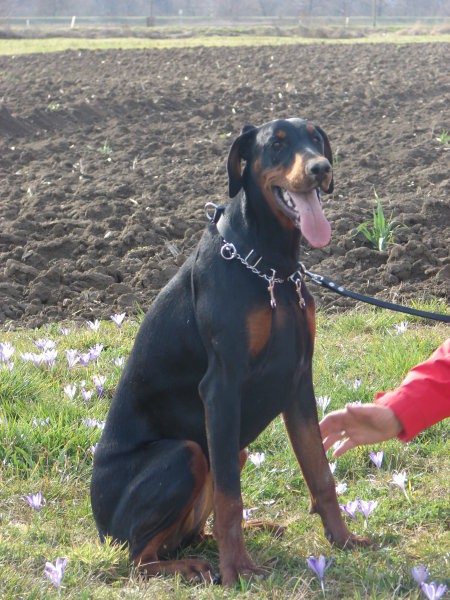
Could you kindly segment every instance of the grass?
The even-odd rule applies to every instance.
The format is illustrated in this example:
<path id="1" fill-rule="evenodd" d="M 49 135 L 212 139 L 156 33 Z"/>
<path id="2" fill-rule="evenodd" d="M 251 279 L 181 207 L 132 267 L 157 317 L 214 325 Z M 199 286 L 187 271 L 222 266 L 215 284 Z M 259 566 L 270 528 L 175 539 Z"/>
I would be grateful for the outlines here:
<path id="1" fill-rule="evenodd" d="M 384 251 L 389 244 L 394 243 L 394 230 L 399 227 L 401 224 L 392 220 L 392 211 L 389 218 L 387 220 L 380 200 L 380 199 L 375 189 L 374 190 L 374 194 L 376 201 L 376 209 L 373 209 L 373 218 L 372 222 L 368 221 L 362 223 L 355 229 L 355 235 L 360 233 L 369 241 L 373 248 L 381 252 Z"/>
<path id="2" fill-rule="evenodd" d="M 104 420 L 121 370 L 112 360 L 129 353 L 139 323 L 128 318 L 120 330 L 112 323 L 103 322 L 97 333 L 85 326 L 72 326 L 69 334 L 63 337 L 55 324 L 40 330 L 22 330 L 0 333 L 0 342 L 8 341 L 15 347 L 13 368 L 0 367 L 0 596 L 6 598 L 114 598 L 209 599 L 234 598 L 275 599 L 323 598 L 319 582 L 306 565 L 306 557 L 323 555 L 335 560 L 325 576 L 325 595 L 329 598 L 420 598 L 419 588 L 410 575 L 410 568 L 423 563 L 431 570 L 430 579 L 447 583 L 450 536 L 448 528 L 449 421 L 439 423 L 406 445 L 393 440 L 382 445 L 386 457 L 379 471 L 368 460 L 369 447 L 357 449 L 338 459 L 335 478 L 348 484 L 342 503 L 355 498 L 378 500 L 378 506 L 365 524 L 361 515 L 349 525 L 354 532 L 372 536 L 375 547 L 348 553 L 331 547 L 325 539 L 318 518 L 308 514 L 307 491 L 286 438 L 282 421 L 277 418 L 251 446 L 251 452 L 264 452 L 267 460 L 258 468 L 248 463 L 243 472 L 243 495 L 245 508 L 257 508 L 252 517 L 278 521 L 288 527 L 284 537 L 276 541 L 263 532 L 247 531 L 245 535 L 249 550 L 257 563 L 266 565 L 270 574 L 266 580 L 239 584 L 232 591 L 209 585 L 189 585 L 178 578 L 163 577 L 144 582 L 129 568 L 126 550 L 99 543 L 89 505 L 89 485 L 92 469 L 92 448 L 100 436 L 100 429 L 86 426 L 86 419 Z M 424 359 L 449 335 L 447 327 L 409 318 L 407 332 L 397 336 L 394 327 L 401 319 L 393 313 L 357 309 L 342 315 L 319 314 L 314 371 L 317 396 L 331 396 L 330 411 L 354 400 L 370 401 L 378 390 L 394 388 L 411 366 Z M 23 362 L 19 352 L 37 352 L 32 340 L 46 337 L 55 340 L 58 356 L 53 368 Z M 98 360 L 84 368 L 78 364 L 69 371 L 63 350 L 73 348 L 85 352 L 99 342 L 105 346 Z M 57 557 L 69 559 L 59 592 L 44 576 L 45 561 L 55 562 Z M 107 375 L 103 396 L 84 402 L 79 391 L 84 379 L 86 389 L 96 389 L 91 378 L 96 374 Z M 202 556 L 217 566 L 217 549 L 213 539 L 195 549 L 184 550 L 183 555 Z M 46 505 L 38 513 L 24 502 L 24 495 L 42 490 Z M 404 470 L 408 474 L 407 490 L 410 501 L 391 482 L 393 472 Z M 62 390 L 67 384 L 76 382 L 78 390 L 72 401 Z M 354 390 L 354 380 L 362 379 L 360 387 Z"/>
<path id="3" fill-rule="evenodd" d="M 0 55 L 14 55 L 35 53 L 58 52 L 67 50 L 148 49 L 208 47 L 261 46 L 272 46 L 302 44 L 328 44 L 391 43 L 399 45 L 410 43 L 450 42 L 450 34 L 430 35 L 399 35 L 395 33 L 375 33 L 371 36 L 358 38 L 340 39 L 308 38 L 297 36 L 244 35 L 226 36 L 222 35 L 216 36 L 203 34 L 199 32 L 191 37 L 181 37 L 162 39 L 154 39 L 133 37 L 127 38 L 108 37 L 102 38 L 82 38 L 60 37 L 40 39 L 0 39 Z"/>
<path id="4" fill-rule="evenodd" d="M 445 146 L 446 145 L 450 142 L 450 134 L 448 130 L 443 129 L 440 135 L 436 138 L 441 144 Z"/>

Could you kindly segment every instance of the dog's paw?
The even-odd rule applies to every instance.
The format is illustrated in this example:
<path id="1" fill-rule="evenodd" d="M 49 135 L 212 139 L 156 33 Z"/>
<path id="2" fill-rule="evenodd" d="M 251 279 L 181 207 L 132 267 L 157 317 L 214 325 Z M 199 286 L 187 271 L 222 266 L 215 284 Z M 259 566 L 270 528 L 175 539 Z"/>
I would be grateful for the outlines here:
<path id="1" fill-rule="evenodd" d="M 353 534 L 349 532 L 346 535 L 337 537 L 332 536 L 329 532 L 326 536 L 330 543 L 342 549 L 352 550 L 357 548 L 368 547 L 374 544 L 374 543 L 370 538 Z"/>
<path id="2" fill-rule="evenodd" d="M 253 578 L 262 579 L 267 575 L 267 571 L 264 569 L 256 566 L 250 561 L 245 561 L 242 563 L 233 563 L 222 566 L 220 570 L 222 584 L 226 587 L 232 587 L 241 580 L 248 581 Z"/>

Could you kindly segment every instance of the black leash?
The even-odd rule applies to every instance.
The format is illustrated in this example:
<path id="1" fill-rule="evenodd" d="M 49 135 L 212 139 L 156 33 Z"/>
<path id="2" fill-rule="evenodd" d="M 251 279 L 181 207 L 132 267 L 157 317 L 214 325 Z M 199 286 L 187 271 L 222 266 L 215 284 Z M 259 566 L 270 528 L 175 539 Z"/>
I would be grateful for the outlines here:
<path id="1" fill-rule="evenodd" d="M 311 282 L 322 287 L 324 287 L 341 295 L 347 297 L 383 308 L 412 315 L 446 323 L 450 323 L 450 315 L 444 315 L 415 309 L 377 299 L 350 291 L 334 282 L 326 277 L 307 270 L 302 264 L 301 266 L 301 270 L 306 276 L 310 278 Z"/>
<path id="2" fill-rule="evenodd" d="M 286 281 L 290 280 L 296 285 L 301 307 L 304 307 L 301 291 L 301 285 L 302 275 L 309 277 L 312 283 L 330 290 L 340 295 L 383 308 L 416 316 L 446 323 L 450 323 L 450 315 L 444 315 L 411 308 L 381 300 L 350 291 L 326 277 L 307 270 L 303 264 L 298 263 L 299 270 L 288 277 Z M 268 281 L 272 308 L 277 307 L 273 294 L 274 283 L 284 283 L 284 280 L 276 279 L 274 268 L 268 268 L 273 273 L 271 278 L 256 267 L 262 268 L 265 263 L 262 256 L 253 256 L 254 251 L 252 248 L 245 258 L 239 255 L 233 243 L 224 242 L 221 253 L 224 259 L 229 260 L 237 258 L 254 273 Z M 208 220 L 217 226 L 224 239 L 228 238 L 229 229 L 223 229 L 226 225 L 222 218 L 226 206 L 218 206 L 210 202 L 205 205 L 206 213 Z M 251 256 L 253 263 L 248 263 Z"/>

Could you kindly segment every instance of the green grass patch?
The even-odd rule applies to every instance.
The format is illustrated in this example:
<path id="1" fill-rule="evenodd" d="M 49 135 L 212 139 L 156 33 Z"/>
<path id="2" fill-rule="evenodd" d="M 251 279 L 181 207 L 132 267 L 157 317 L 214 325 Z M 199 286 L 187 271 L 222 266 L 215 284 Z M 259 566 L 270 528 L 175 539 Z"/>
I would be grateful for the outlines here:
<path id="1" fill-rule="evenodd" d="M 248 462 L 242 474 L 244 507 L 255 508 L 252 517 L 275 521 L 288 527 L 284 538 L 275 540 L 263 532 L 245 531 L 249 551 L 257 563 L 267 566 L 270 574 L 265 580 L 240 584 L 233 591 L 206 584 L 189 585 L 178 578 L 162 577 L 143 582 L 128 564 L 126 550 L 99 543 L 89 503 L 89 485 L 93 462 L 92 448 L 100 437 L 100 428 L 122 369 L 115 359 L 128 355 L 139 323 L 128 318 L 120 330 L 112 323 L 102 322 L 97 334 L 85 326 L 73 326 L 65 337 L 55 324 L 42 329 L 0 333 L 0 342 L 9 342 L 14 348 L 12 369 L 0 366 L 0 596 L 6 598 L 119 598 L 204 599 L 239 598 L 270 599 L 323 598 L 319 583 L 305 563 L 308 557 L 322 555 L 335 560 L 325 576 L 325 596 L 329 598 L 419 598 L 422 594 L 410 574 L 410 567 L 425 564 L 430 570 L 430 579 L 449 584 L 448 571 L 450 536 L 448 527 L 449 501 L 449 422 L 444 420 L 405 445 L 395 440 L 383 443 L 384 459 L 381 469 L 376 469 L 368 457 L 369 449 L 380 450 L 381 446 L 355 449 L 337 460 L 335 479 L 348 485 L 340 499 L 343 504 L 356 498 L 378 501 L 378 506 L 365 522 L 361 514 L 348 524 L 355 533 L 370 535 L 376 543 L 372 548 L 348 552 L 332 548 L 325 539 L 318 517 L 308 514 L 308 494 L 285 433 L 281 418 L 277 418 L 250 447 L 251 452 L 264 452 L 267 458 L 259 468 Z M 316 395 L 332 397 L 328 410 L 340 408 L 349 400 L 371 401 L 377 391 L 395 387 L 411 367 L 427 357 L 448 335 L 448 327 L 375 310 L 358 310 L 338 315 L 319 314 L 314 369 Z M 22 361 L 21 353 L 40 352 L 32 342 L 48 337 L 56 342 L 57 356 L 53 367 Z M 104 346 L 98 359 L 83 367 L 79 362 L 69 370 L 65 351 L 72 348 L 86 354 L 96 343 Z M 43 575 L 46 561 L 54 563 L 57 557 L 69 559 L 59 592 Z M 200 556 L 218 565 L 217 547 L 213 539 L 196 548 L 184 550 L 182 556 Z M 39 512 L 31 510 L 23 496 L 41 490 L 46 502 Z M 394 471 L 407 471 L 407 497 L 391 482 Z M 103 394 L 99 397 L 93 376 L 105 375 Z M 409 322 L 405 332 L 398 335 L 394 326 L 402 321 Z M 76 383 L 76 395 L 71 399 L 63 389 Z M 81 389 L 94 392 L 89 400 L 82 398 Z"/>
<path id="2" fill-rule="evenodd" d="M 328 44 L 391 43 L 399 45 L 410 43 L 450 42 L 450 35 L 446 34 L 438 35 L 398 35 L 394 33 L 382 33 L 360 38 L 338 39 L 308 38 L 297 36 L 241 35 L 230 36 L 222 35 L 217 36 L 200 34 L 195 34 L 190 37 L 184 37 L 160 39 L 140 38 L 136 37 L 124 38 L 113 37 L 109 38 L 80 38 L 62 37 L 39 39 L 0 39 L 0 55 L 14 55 L 36 53 L 59 52 L 69 50 L 97 50 L 120 49 L 124 50 L 177 48 L 210 47 L 263 46 L 273 46 L 303 44 Z"/>

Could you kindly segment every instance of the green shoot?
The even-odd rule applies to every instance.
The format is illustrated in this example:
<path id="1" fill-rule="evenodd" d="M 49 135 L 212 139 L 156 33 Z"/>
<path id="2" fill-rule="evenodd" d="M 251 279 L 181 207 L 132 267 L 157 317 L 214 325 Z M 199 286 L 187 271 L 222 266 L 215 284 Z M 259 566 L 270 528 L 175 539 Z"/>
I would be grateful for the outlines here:
<path id="1" fill-rule="evenodd" d="M 386 219 L 380 199 L 375 189 L 374 190 L 374 194 L 377 204 L 376 209 L 373 209 L 373 222 L 368 221 L 364 222 L 357 227 L 355 234 L 362 233 L 366 239 L 370 242 L 373 247 L 381 252 L 385 250 L 389 244 L 394 242 L 394 230 L 401 225 L 401 224 L 392 220 L 393 215 L 392 211 L 389 219 Z"/>
<path id="2" fill-rule="evenodd" d="M 450 133 L 448 130 L 444 129 L 443 129 L 440 135 L 436 139 L 443 145 L 448 145 L 450 142 Z"/>
<path id="3" fill-rule="evenodd" d="M 110 156 L 112 153 L 112 149 L 109 144 L 108 140 L 105 140 L 104 144 L 103 145 L 100 149 L 101 152 L 106 156 Z"/>

